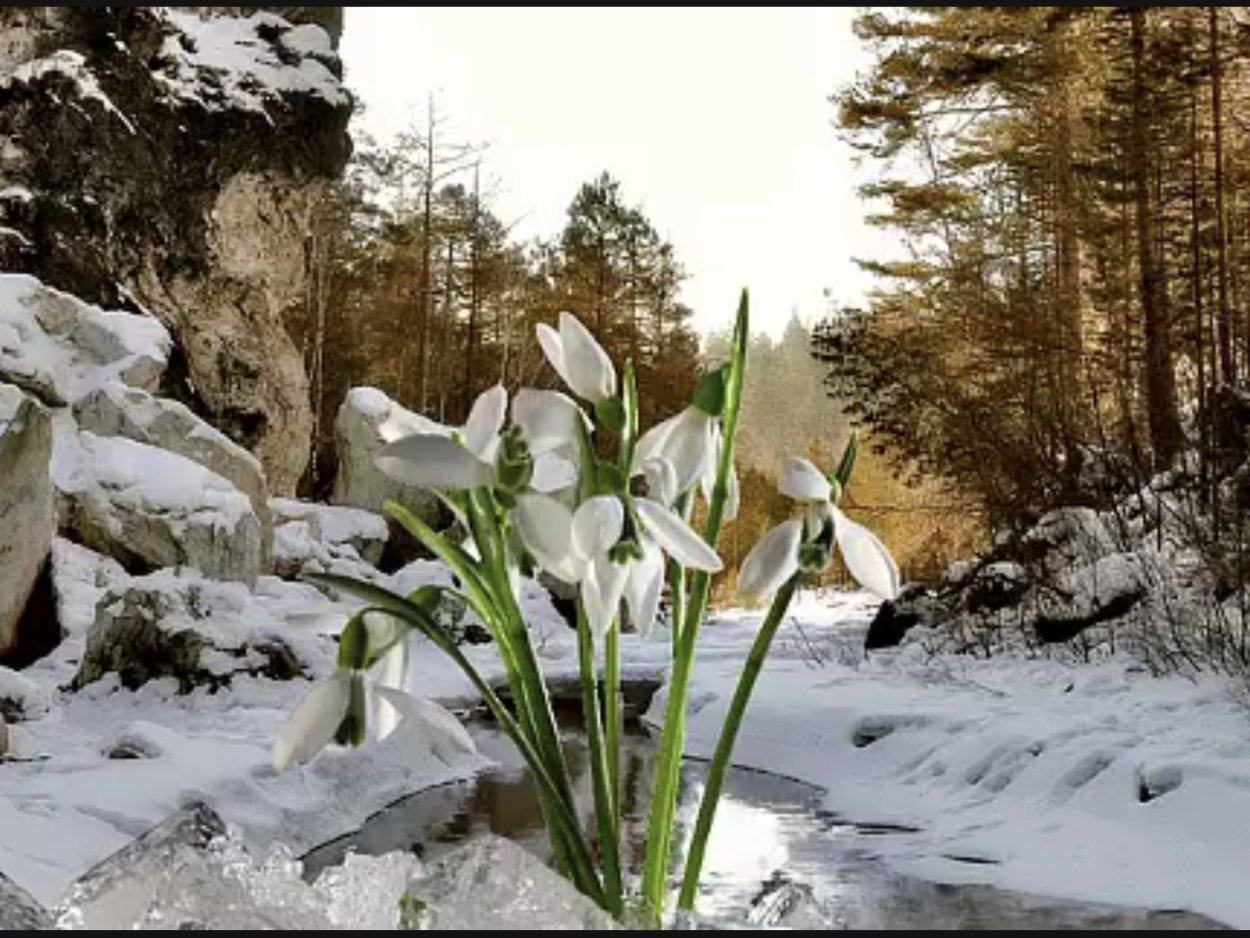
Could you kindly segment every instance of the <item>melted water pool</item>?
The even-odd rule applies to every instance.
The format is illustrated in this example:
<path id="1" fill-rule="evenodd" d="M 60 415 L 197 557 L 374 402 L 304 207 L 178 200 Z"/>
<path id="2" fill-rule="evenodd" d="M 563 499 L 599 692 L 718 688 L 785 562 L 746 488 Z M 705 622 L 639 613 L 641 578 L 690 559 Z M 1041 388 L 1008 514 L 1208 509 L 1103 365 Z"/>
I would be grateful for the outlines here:
<path id="1" fill-rule="evenodd" d="M 728 778 L 708 849 L 698 909 L 700 926 L 730 928 L 779 926 L 791 928 L 852 929 L 1031 929 L 1048 928 L 1155 929 L 1220 928 L 1218 924 L 1192 913 L 1139 910 L 1037 897 L 981 885 L 944 885 L 901 876 L 891 871 L 875 852 L 874 844 L 901 831 L 887 827 L 846 824 L 820 811 L 821 791 L 805 783 L 759 771 L 736 769 Z M 428 789 L 398 801 L 369 819 L 358 831 L 311 851 L 305 858 L 307 877 L 341 861 L 348 850 L 371 854 L 410 849 L 427 858 L 486 830 L 513 839 L 544 858 L 549 856 L 534 785 L 506 738 L 487 726 L 473 730 L 480 749 L 501 765 L 471 780 Z M 626 864 L 639 875 L 655 745 L 643 732 L 626 736 L 622 767 Z M 564 743 L 586 829 L 594 828 L 590 776 L 581 735 L 569 732 Z M 678 817 L 678 845 L 685 845 L 697 810 L 705 765 L 690 760 L 683 768 Z"/>

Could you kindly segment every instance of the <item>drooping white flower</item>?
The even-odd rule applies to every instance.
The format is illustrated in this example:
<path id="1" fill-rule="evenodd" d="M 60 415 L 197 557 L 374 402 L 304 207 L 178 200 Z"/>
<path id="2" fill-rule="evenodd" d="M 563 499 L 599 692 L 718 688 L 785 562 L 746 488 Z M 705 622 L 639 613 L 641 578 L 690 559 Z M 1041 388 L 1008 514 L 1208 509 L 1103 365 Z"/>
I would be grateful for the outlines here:
<path id="1" fill-rule="evenodd" d="M 753 547 L 741 565 L 738 580 L 738 591 L 749 601 L 760 601 L 772 596 L 799 568 L 799 550 L 803 534 L 803 521 L 794 519 L 782 523 L 768 531 Z"/>
<path id="2" fill-rule="evenodd" d="M 376 466 L 389 477 L 403 483 L 424 488 L 454 490 L 491 486 L 500 481 L 500 461 L 508 455 L 501 434 L 507 411 L 507 394 L 499 384 L 478 395 L 463 428 L 441 428 L 439 433 L 415 433 L 387 444 L 375 457 Z M 519 430 L 525 451 L 521 458 L 533 460 L 530 485 L 540 491 L 552 491 L 570 484 L 576 477 L 576 468 L 567 454 L 575 450 L 579 422 L 586 419 L 577 404 L 559 392 L 520 390 L 512 405 L 513 424 Z"/>
<path id="3" fill-rule="evenodd" d="M 316 682 L 288 719 L 275 741 L 272 751 L 272 765 L 277 772 L 291 765 L 307 762 L 333 741 L 349 716 L 365 722 L 371 736 L 379 740 L 387 738 L 398 726 L 407 724 L 420 734 L 437 757 L 444 758 L 451 753 L 476 751 L 473 742 L 456 717 L 432 701 L 417 699 L 396 688 L 369 679 L 361 672 L 340 668 L 329 678 Z M 363 712 L 355 712 L 356 706 L 363 706 Z"/>
<path id="4" fill-rule="evenodd" d="M 617 496 L 596 496 L 585 500 L 573 511 L 559 501 L 537 493 L 523 493 L 518 499 L 514 516 L 521 539 L 541 567 L 565 582 L 578 585 L 590 628 L 600 637 L 611 624 L 624 597 L 640 632 L 649 630 L 658 608 L 666 552 L 684 566 L 715 572 L 723 568 L 719 556 L 677 515 L 665 505 L 647 498 L 634 498 L 631 502 L 636 521 L 628 544 L 621 544 L 626 522 L 624 505 Z"/>
<path id="5" fill-rule="evenodd" d="M 617 376 L 611 359 L 590 332 L 571 313 L 561 312 L 558 331 L 545 324 L 537 325 L 537 337 L 545 356 L 567 386 L 580 397 L 593 403 L 611 398 L 616 394 Z"/>
<path id="6" fill-rule="evenodd" d="M 806 459 L 792 456 L 785 464 L 779 478 L 779 491 L 805 506 L 804 518 L 785 522 L 766 533 L 750 552 L 744 562 L 739 575 L 739 589 L 748 598 L 762 600 L 771 595 L 800 568 L 805 542 L 821 548 L 814 553 L 822 560 L 810 570 L 829 562 L 828 541 L 821 547 L 820 542 L 831 534 L 852 577 L 864 587 L 884 599 L 896 598 L 899 588 L 899 571 L 887 548 L 871 531 L 850 519 L 831 501 L 832 485 L 819 469 Z"/>
<path id="7" fill-rule="evenodd" d="M 683 493 L 702 480 L 709 467 L 715 463 L 715 431 L 718 421 L 696 406 L 691 404 L 677 414 L 652 427 L 639 438 L 635 452 L 634 472 L 641 472 L 647 463 L 656 459 L 663 459 L 670 463 L 675 473 L 676 481 L 675 496 Z"/>

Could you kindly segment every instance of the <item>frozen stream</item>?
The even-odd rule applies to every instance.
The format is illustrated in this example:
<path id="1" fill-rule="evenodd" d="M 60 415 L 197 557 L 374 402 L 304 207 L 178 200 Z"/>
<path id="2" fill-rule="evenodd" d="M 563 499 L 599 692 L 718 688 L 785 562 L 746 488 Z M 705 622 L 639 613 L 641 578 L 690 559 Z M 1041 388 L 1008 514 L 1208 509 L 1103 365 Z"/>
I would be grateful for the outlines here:
<path id="1" fill-rule="evenodd" d="M 1185 912 L 1151 911 L 1043 898 L 981 885 L 944 885 L 898 875 L 879 859 L 873 846 L 893 834 L 889 827 L 846 823 L 820 810 L 821 790 L 804 783 L 759 771 L 737 770 L 729 778 L 708 853 L 699 911 L 702 925 L 729 927 L 778 925 L 791 928 L 1008 929 L 1068 928 L 1177 929 L 1220 927 L 1206 918 Z M 358 831 L 311 851 L 305 858 L 308 877 L 341 860 L 348 850 L 371 854 L 411 848 L 426 858 L 481 831 L 490 831 L 514 839 L 541 856 L 548 856 L 533 785 L 505 739 L 488 727 L 475 730 L 481 750 L 502 764 L 473 780 L 431 788 L 401 800 L 370 818 Z M 629 839 L 628 860 L 635 874 L 640 871 L 650 769 L 656 747 L 643 732 L 628 735 L 623 763 L 625 824 Z M 593 828 L 588 769 L 580 736 L 570 731 L 565 742 L 588 829 Z M 704 765 L 690 760 L 684 768 L 679 825 L 687 833 L 693 821 Z"/>

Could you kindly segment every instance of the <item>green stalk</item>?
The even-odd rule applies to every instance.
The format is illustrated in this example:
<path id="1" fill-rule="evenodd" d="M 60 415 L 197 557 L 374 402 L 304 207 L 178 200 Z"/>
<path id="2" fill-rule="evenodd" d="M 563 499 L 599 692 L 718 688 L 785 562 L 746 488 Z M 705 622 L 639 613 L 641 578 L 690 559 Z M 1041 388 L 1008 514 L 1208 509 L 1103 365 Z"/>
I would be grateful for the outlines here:
<path id="1" fill-rule="evenodd" d="M 671 631 L 672 659 L 675 660 L 679 651 L 679 641 L 686 597 L 686 577 L 684 568 L 674 561 L 669 561 L 667 574 L 671 600 Z M 674 505 L 674 510 L 684 519 L 688 521 L 692 502 L 690 491 L 679 495 Z"/>
<path id="2" fill-rule="evenodd" d="M 504 732 L 511 738 L 535 776 L 545 820 L 553 829 L 552 845 L 564 848 L 569 855 L 569 864 L 576 887 L 601 906 L 606 905 L 603 890 L 579 827 L 573 802 L 562 799 L 557 783 L 521 727 L 499 700 L 493 689 L 481 676 L 460 650 L 423 610 L 403 597 L 368 582 L 331 574 L 309 574 L 305 579 L 337 588 L 362 598 L 371 604 L 371 609 L 394 616 L 426 636 L 464 672 Z"/>
<path id="3" fill-rule="evenodd" d="M 549 804 L 545 798 L 542 807 L 557 865 L 576 870 L 571 858 L 579 851 L 586 852 L 579 828 L 574 825 L 577 843 L 568 843 L 568 836 L 552 828 L 557 810 L 565 810 L 576 819 L 575 801 L 547 690 L 528 639 L 528 633 L 515 602 L 507 576 L 505 547 L 494 516 L 494 504 L 487 502 L 490 492 L 474 492 L 468 500 L 466 518 L 487 566 L 485 571 L 459 548 L 451 544 L 412 513 L 394 502 L 387 502 L 386 509 L 462 580 L 480 618 L 489 628 L 497 646 L 513 696 L 520 728 L 527 741 L 531 738 L 542 756 L 558 802 Z"/>
<path id="4" fill-rule="evenodd" d="M 643 914 L 658 926 L 665 909 L 668 872 L 684 742 L 687 698 L 698 630 L 710 593 L 711 574 L 697 570 L 692 578 L 691 600 L 679 640 L 670 680 L 659 763 L 653 783 L 642 890 Z M 733 467 L 734 445 L 741 403 L 748 330 L 748 295 L 744 289 L 739 305 L 733 340 L 733 350 L 726 390 L 722 447 L 704 535 L 706 542 L 714 547 L 721 527 Z"/>
<path id="5" fill-rule="evenodd" d="M 579 599 L 577 606 L 578 653 L 585 726 L 591 765 L 595 812 L 600 845 L 607 910 L 619 919 L 622 913 L 622 884 L 617 833 L 614 821 L 614 799 L 610 790 L 609 772 L 601 722 L 594 660 L 593 639 L 583 605 Z"/>
<path id="6" fill-rule="evenodd" d="M 620 752 L 623 723 L 620 683 L 620 623 L 619 619 L 610 626 L 605 640 L 604 695 L 604 711 L 608 784 L 611 800 L 611 818 L 619 863 L 620 853 L 620 801 L 621 797 Z M 639 423 L 636 375 L 632 360 L 627 360 L 624 369 L 622 395 L 624 423 L 620 438 L 619 466 L 626 481 L 630 478 Z"/>
<path id="7" fill-rule="evenodd" d="M 604 696 L 604 716 L 607 776 L 607 787 L 611 798 L 609 806 L 611 823 L 619 863 L 620 811 L 621 788 L 620 783 L 620 749 L 623 718 L 620 685 L 619 650 L 619 636 L 620 624 L 618 619 L 609 628 L 605 641 Z"/>
<path id="8" fill-rule="evenodd" d="M 501 611 L 516 663 L 518 681 L 513 686 L 513 695 L 519 702 L 523 698 L 538 748 L 548 761 L 548 770 L 556 781 L 567 803 L 572 807 L 575 802 L 547 686 L 532 647 L 524 620 L 516 603 L 508 577 L 504 542 L 495 517 L 493 504 L 485 503 L 490 493 L 475 491 L 470 506 L 470 517 L 474 519 L 474 539 L 482 538 L 486 543 L 479 542 L 479 550 L 495 559 L 487 568 L 492 575 L 488 584 Z"/>
<path id="9" fill-rule="evenodd" d="M 795 592 L 800 577 L 797 573 L 787 581 L 776 594 L 746 661 L 728 711 L 709 767 L 692 841 L 686 859 L 681 889 L 678 900 L 678 909 L 692 910 L 704 859 L 707 842 L 738 733 L 749 700 L 772 641 Z"/>

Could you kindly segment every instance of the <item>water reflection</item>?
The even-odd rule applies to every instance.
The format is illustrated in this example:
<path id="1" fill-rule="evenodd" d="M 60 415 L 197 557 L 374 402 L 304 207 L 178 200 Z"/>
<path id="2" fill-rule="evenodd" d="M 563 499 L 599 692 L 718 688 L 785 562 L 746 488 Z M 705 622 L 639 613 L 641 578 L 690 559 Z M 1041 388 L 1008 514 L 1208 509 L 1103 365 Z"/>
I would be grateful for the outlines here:
<path id="1" fill-rule="evenodd" d="M 874 843 L 892 831 L 878 827 L 860 829 L 834 820 L 819 810 L 821 791 L 800 782 L 761 772 L 738 770 L 730 774 L 708 849 L 698 905 L 701 925 L 727 927 L 778 925 L 795 928 L 887 928 L 966 929 L 1043 928 L 1182 929 L 1220 927 L 1189 913 L 1151 912 L 1041 898 L 980 886 L 935 884 L 893 874 L 874 854 Z M 474 734 L 482 751 L 501 765 L 474 780 L 428 789 L 393 804 L 370 819 L 359 831 L 316 849 L 305 858 L 308 878 L 342 859 L 348 849 L 370 854 L 409 849 L 428 858 L 485 830 L 513 839 L 537 854 L 550 858 L 534 785 L 508 741 L 489 728 L 478 727 Z M 638 732 L 626 736 L 622 764 L 622 806 L 626 865 L 636 877 L 641 872 L 651 769 L 657 751 L 645 734 Z M 702 790 L 703 764 L 689 761 L 683 768 L 675 843 L 686 849 Z M 590 775 L 583 741 L 572 732 L 565 739 L 566 752 L 586 830 L 594 831 Z"/>

